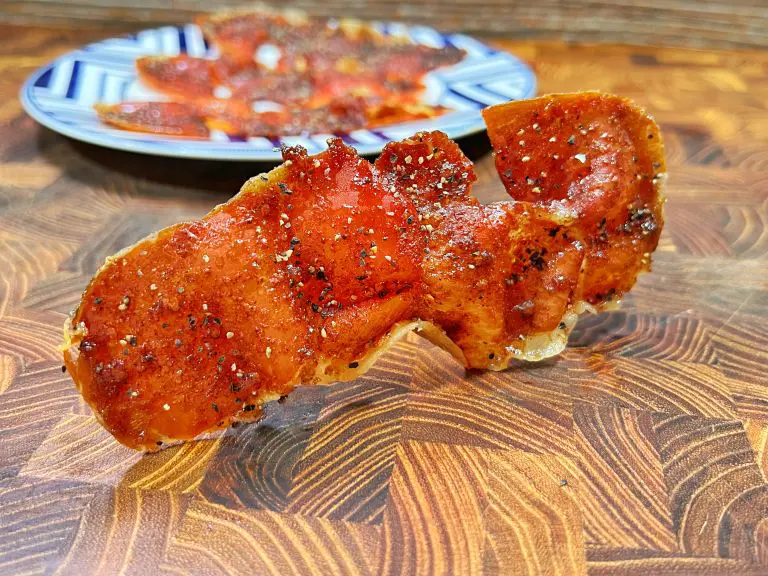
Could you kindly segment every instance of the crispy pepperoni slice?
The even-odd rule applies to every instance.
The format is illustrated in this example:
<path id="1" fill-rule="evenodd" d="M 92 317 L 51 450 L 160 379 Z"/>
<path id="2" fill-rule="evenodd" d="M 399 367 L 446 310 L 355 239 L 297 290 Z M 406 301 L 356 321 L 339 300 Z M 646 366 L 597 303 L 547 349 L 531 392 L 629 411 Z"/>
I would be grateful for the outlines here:
<path id="1" fill-rule="evenodd" d="M 194 106 L 173 102 L 124 102 L 119 104 L 109 105 L 99 104 L 95 105 L 95 109 L 103 122 L 118 128 L 125 130 L 182 137 L 201 138 L 207 137 L 209 133 L 204 118 Z"/>
<path id="2" fill-rule="evenodd" d="M 640 201 L 651 213 L 660 202 L 658 191 L 641 185 L 643 178 L 623 178 L 623 169 L 663 162 L 656 126 L 629 102 L 597 94 L 557 97 L 489 111 L 499 167 L 513 194 L 523 164 L 555 176 L 530 197 L 483 206 L 470 194 L 475 175 L 470 161 L 443 133 L 423 133 L 389 145 L 373 165 L 337 138 L 324 153 L 310 157 L 302 148 L 284 149 L 284 164 L 247 182 L 239 194 L 199 220 L 166 228 L 111 258 L 87 286 L 79 307 L 65 325 L 65 362 L 81 393 L 108 430 L 127 446 L 151 450 L 166 442 L 188 439 L 237 421 L 257 418 L 262 404 L 290 392 L 297 385 L 351 379 L 366 371 L 391 344 L 412 328 L 449 351 L 467 367 L 502 369 L 515 359 L 538 360 L 561 352 L 584 304 L 605 302 L 590 289 L 630 289 L 640 266 L 636 251 L 655 247 L 644 221 L 599 238 L 603 219 L 623 218 Z M 552 162 L 577 142 L 568 143 L 574 121 L 585 143 L 572 154 L 584 155 L 588 170 Z M 539 136 L 540 156 L 520 156 L 502 136 L 522 139 L 528 130 Z M 612 158 L 613 175 L 607 179 L 601 154 Z M 618 260 L 600 257 L 596 251 L 604 244 Z M 565 132 L 565 147 L 547 148 L 542 142 L 554 145 Z M 591 182 L 609 182 L 601 194 Z"/>
<path id="3" fill-rule="evenodd" d="M 587 273 L 584 288 L 584 299 L 592 305 L 598 305 L 618 299 L 634 285 L 638 274 L 650 268 L 650 254 L 655 250 L 663 224 L 661 187 L 665 170 L 662 142 L 658 127 L 653 120 L 629 100 L 611 95 L 587 92 L 567 95 L 554 95 L 490 107 L 483 112 L 495 153 L 497 169 L 508 192 L 513 198 L 574 216 L 587 241 Z"/>

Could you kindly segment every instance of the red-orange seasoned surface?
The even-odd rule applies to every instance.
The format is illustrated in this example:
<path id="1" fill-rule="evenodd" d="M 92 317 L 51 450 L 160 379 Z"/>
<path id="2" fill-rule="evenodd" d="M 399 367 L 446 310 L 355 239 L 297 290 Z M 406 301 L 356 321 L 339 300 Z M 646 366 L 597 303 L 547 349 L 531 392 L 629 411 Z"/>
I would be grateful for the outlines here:
<path id="1" fill-rule="evenodd" d="M 288 393 L 297 385 L 348 379 L 363 373 L 392 342 L 413 328 L 443 347 L 468 367 L 502 369 L 515 359 L 536 360 L 560 353 L 583 305 L 584 287 L 603 272 L 600 260 L 589 260 L 595 241 L 592 222 L 609 218 L 613 204 L 586 201 L 596 192 L 566 170 L 559 173 L 559 185 L 574 190 L 569 202 L 590 206 L 583 215 L 550 202 L 511 201 L 482 206 L 470 195 L 475 176 L 470 160 L 443 133 L 433 132 L 388 145 L 373 165 L 336 138 L 324 153 L 309 157 L 302 148 L 284 149 L 284 165 L 250 180 L 236 197 L 199 220 L 165 229 L 110 259 L 88 286 L 78 309 L 67 323 L 65 362 L 82 394 L 108 430 L 128 446 L 152 450 L 167 442 L 192 438 L 235 421 L 256 418 L 265 402 Z M 568 137 L 570 126 L 547 118 L 537 124 L 550 138 Z M 645 116 L 628 103 L 616 130 Z M 586 130 L 585 148 L 592 151 L 605 137 Z M 632 228 L 625 237 L 645 241 L 641 228 Z M 633 144 L 639 157 L 650 152 L 639 140 Z M 586 100 L 617 101 L 615 97 L 587 95 Z M 594 112 L 593 121 L 606 123 L 605 112 Z M 507 157 L 503 170 L 519 168 Z M 517 115 L 516 109 L 505 109 L 501 117 Z M 653 202 L 661 201 L 654 185 Z"/>
<path id="2" fill-rule="evenodd" d="M 465 56 L 463 51 L 451 46 L 437 48 L 414 44 L 401 37 L 385 37 L 368 25 L 346 20 L 334 23 L 313 19 L 298 13 L 263 10 L 256 12 L 230 12 L 201 17 L 198 21 L 206 37 L 221 53 L 216 59 L 198 58 L 187 55 L 142 57 L 136 60 L 137 73 L 142 83 L 181 105 L 195 109 L 196 122 L 236 137 L 291 135 L 306 133 L 344 133 L 363 128 L 436 117 L 447 112 L 446 108 L 419 102 L 424 89 L 423 77 L 430 71 L 459 62 Z M 126 120 L 120 104 L 97 106 L 102 120 L 120 129 L 204 138 L 208 134 L 194 129 L 179 135 L 178 112 L 159 101 L 144 105 L 154 113 L 150 122 L 134 116 Z M 253 108 L 255 103 L 271 102 L 279 110 L 265 114 Z M 356 102 L 351 112 L 349 101 Z M 226 107 L 226 115 L 218 112 Z"/>
<path id="3" fill-rule="evenodd" d="M 122 129 L 140 132 L 197 138 L 207 137 L 209 132 L 204 119 L 195 108 L 189 105 L 173 102 L 125 102 L 120 104 L 110 105 L 96 105 L 95 109 L 103 122 Z"/>
<path id="4" fill-rule="evenodd" d="M 140 79 L 150 87 L 166 94 L 184 99 L 203 98 L 212 98 L 214 94 L 214 79 L 211 61 L 199 58 L 195 58 L 185 55 L 181 55 L 173 57 L 143 57 L 136 60 L 136 68 Z"/>
<path id="5" fill-rule="evenodd" d="M 656 190 L 665 172 L 662 142 L 658 127 L 629 100 L 593 93 L 549 96 L 492 107 L 483 112 L 495 153 L 497 169 L 508 192 L 513 198 L 574 216 L 587 240 L 587 273 L 585 277 L 584 299 L 591 304 L 598 305 L 618 299 L 634 285 L 638 273 L 650 267 L 650 255 L 656 248 L 663 223 L 661 198 Z"/>

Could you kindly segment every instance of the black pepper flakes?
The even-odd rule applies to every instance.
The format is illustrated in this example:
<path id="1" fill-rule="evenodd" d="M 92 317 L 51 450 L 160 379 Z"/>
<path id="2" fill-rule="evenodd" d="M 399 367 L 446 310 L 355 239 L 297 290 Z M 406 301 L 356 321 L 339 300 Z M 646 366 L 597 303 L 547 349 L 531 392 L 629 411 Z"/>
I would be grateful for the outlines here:
<path id="1" fill-rule="evenodd" d="M 530 259 L 531 265 L 533 265 L 536 269 L 540 271 L 544 269 L 546 262 L 543 257 L 546 252 L 546 249 L 542 249 L 541 251 L 535 251 L 531 254 Z"/>

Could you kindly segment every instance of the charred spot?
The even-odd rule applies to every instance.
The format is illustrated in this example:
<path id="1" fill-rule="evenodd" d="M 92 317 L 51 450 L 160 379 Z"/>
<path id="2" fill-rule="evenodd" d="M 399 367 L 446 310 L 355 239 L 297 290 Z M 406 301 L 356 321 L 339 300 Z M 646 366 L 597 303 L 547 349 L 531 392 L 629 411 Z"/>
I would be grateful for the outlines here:
<path id="1" fill-rule="evenodd" d="M 93 351 L 96 347 L 96 343 L 92 340 L 88 339 L 83 339 L 79 346 L 79 350 L 87 353 Z"/>
<path id="2" fill-rule="evenodd" d="M 312 304 L 311 302 L 311 307 L 312 311 L 316 313 L 320 311 L 320 306 L 317 304 L 313 302 Z"/>
<path id="3" fill-rule="evenodd" d="M 549 230 L 549 236 L 553 238 L 557 235 L 561 228 L 559 227 L 561 226 L 557 226 Z"/>
<path id="4" fill-rule="evenodd" d="M 495 358 L 495 354 L 496 353 L 492 352 L 488 354 L 488 358 L 492 360 L 493 359 Z"/>
<path id="5" fill-rule="evenodd" d="M 627 222 L 623 226 L 624 232 L 630 232 L 635 225 L 639 225 L 644 234 L 648 234 L 656 230 L 657 226 L 653 212 L 648 207 L 636 208 L 634 207 L 629 209 L 629 214 Z"/>
<path id="6" fill-rule="evenodd" d="M 326 276 L 323 270 L 318 270 L 316 273 L 316 278 L 319 280 L 326 280 Z"/>
<path id="7" fill-rule="evenodd" d="M 360 367 L 359 366 L 359 362 L 355 361 L 348 363 L 348 367 L 352 369 Z"/>
<path id="8" fill-rule="evenodd" d="M 255 410 L 256 406 L 253 404 L 248 404 L 243 407 L 243 410 L 246 412 L 250 412 L 254 410 Z"/>
<path id="9" fill-rule="evenodd" d="M 532 252 L 530 256 L 530 264 L 540 271 L 543 270 L 546 265 L 546 261 L 543 256 L 548 252 L 544 247 L 543 249 Z"/>
<path id="10" fill-rule="evenodd" d="M 241 386 L 235 382 L 232 382 L 230 385 L 230 391 L 235 393 L 240 391 L 241 390 Z"/>
<path id="11" fill-rule="evenodd" d="M 605 217 L 603 217 L 599 223 L 598 225 L 599 239 L 602 241 L 607 241 L 606 222 L 607 222 Z"/>

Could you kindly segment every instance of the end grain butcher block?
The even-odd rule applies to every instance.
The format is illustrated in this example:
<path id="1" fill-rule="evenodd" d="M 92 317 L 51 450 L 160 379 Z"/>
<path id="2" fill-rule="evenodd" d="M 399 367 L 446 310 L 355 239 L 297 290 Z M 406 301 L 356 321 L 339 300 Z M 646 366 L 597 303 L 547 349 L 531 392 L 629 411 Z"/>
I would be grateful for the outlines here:
<path id="1" fill-rule="evenodd" d="M 756 52 L 699 52 L 663 49 L 498 43 L 536 66 L 542 93 L 598 88 L 630 97 L 654 113 L 666 138 L 669 172 L 667 222 L 651 274 L 644 275 L 620 311 L 582 319 L 562 357 L 497 373 L 466 373 L 450 356 L 415 336 L 401 343 L 360 380 L 328 387 L 306 388 L 269 407 L 263 423 L 234 428 L 220 438 L 185 444 L 144 456 L 119 445 L 100 427 L 61 368 L 59 347 L 63 320 L 104 258 L 159 227 L 202 215 L 263 167 L 146 158 L 80 145 L 40 128 L 22 113 L 14 96 L 27 73 L 55 55 L 101 36 L 99 32 L 3 27 L 0 63 L 0 482 L 0 574 L 173 574 L 768 574 L 768 361 L 768 111 L 767 54 Z M 478 196 L 489 201 L 505 197 L 485 141 L 481 137 L 461 143 L 479 166 Z"/>

